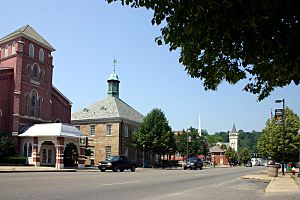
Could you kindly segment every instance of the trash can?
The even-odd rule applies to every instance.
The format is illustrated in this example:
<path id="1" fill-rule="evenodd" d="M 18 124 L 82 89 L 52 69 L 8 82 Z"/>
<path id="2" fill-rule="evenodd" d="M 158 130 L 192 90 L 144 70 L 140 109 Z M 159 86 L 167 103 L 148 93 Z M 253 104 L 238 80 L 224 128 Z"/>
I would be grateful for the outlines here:
<path id="1" fill-rule="evenodd" d="M 277 165 L 273 164 L 275 165 L 270 165 L 266 166 L 268 167 L 268 175 L 271 177 L 277 177 L 278 175 L 278 165 Z"/>

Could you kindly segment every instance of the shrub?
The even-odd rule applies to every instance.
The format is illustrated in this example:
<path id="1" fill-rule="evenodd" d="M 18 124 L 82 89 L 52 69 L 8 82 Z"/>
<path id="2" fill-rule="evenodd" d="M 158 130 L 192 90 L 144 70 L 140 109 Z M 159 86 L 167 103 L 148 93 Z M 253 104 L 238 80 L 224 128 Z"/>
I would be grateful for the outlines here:
<path id="1" fill-rule="evenodd" d="M 7 157 L 4 161 L 5 163 L 10 164 L 19 164 L 24 165 L 26 162 L 26 158 L 24 157 Z"/>

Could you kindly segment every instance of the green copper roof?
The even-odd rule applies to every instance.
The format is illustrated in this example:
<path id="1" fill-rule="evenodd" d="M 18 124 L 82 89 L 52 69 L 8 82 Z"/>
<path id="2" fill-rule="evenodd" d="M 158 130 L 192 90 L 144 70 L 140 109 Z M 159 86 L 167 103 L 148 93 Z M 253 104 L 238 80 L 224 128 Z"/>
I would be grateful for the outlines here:
<path id="1" fill-rule="evenodd" d="M 111 75 L 110 73 L 110 76 L 108 80 L 109 81 L 119 81 L 118 75 L 115 73 L 115 69 Z"/>

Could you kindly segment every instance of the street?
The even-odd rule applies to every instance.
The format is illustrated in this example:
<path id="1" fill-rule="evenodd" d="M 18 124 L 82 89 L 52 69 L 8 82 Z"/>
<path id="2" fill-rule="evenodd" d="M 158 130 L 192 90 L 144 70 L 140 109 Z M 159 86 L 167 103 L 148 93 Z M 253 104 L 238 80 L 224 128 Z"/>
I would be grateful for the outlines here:
<path id="1" fill-rule="evenodd" d="M 0 174 L 0 199 L 6 200 L 15 199 L 19 199 L 26 200 L 33 199 L 37 200 L 42 199 L 70 199 L 74 200 L 87 199 L 99 199 L 103 200 L 124 199 L 141 199 L 145 200 L 156 199 L 187 199 L 191 198 L 204 199 L 261 199 L 263 195 L 263 191 L 268 183 L 250 181 L 238 178 L 243 175 L 255 173 L 265 168 L 249 168 L 237 167 L 235 168 L 216 168 L 200 170 L 182 170 L 168 169 L 164 170 L 158 169 L 139 169 L 135 172 L 128 171 L 115 173 L 111 172 L 61 172 L 57 173 L 51 172 L 37 173 L 14 173 Z"/>

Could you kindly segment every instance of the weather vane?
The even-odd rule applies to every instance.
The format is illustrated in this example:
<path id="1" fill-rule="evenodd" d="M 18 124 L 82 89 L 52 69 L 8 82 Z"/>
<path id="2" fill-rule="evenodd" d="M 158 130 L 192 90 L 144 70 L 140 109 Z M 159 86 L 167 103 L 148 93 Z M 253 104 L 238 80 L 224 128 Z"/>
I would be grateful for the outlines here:
<path id="1" fill-rule="evenodd" d="M 114 57 L 113 62 L 114 70 L 115 72 L 115 65 L 119 63 Z"/>

